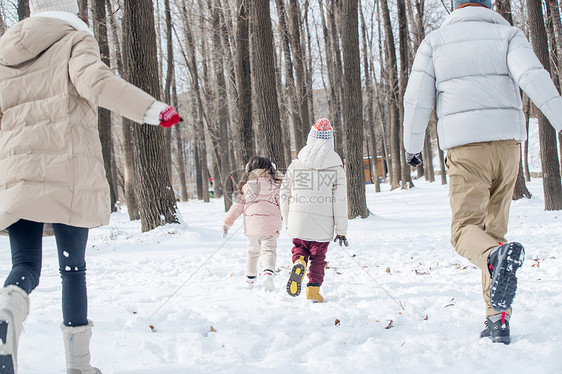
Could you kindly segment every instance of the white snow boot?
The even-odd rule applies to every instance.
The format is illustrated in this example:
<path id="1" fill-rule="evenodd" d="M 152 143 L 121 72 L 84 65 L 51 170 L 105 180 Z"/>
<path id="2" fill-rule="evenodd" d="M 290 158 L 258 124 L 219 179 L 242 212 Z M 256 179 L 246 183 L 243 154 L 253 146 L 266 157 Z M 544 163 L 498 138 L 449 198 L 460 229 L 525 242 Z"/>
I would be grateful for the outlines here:
<path id="1" fill-rule="evenodd" d="M 275 291 L 275 287 L 274 282 L 275 275 L 273 271 L 266 269 L 263 273 L 264 278 L 263 282 L 263 286 L 265 290 L 266 291 L 271 292 Z"/>
<path id="2" fill-rule="evenodd" d="M 63 324 L 61 327 L 63 334 L 66 360 L 67 374 L 102 374 L 100 370 L 90 365 L 90 350 L 89 345 L 92 332 L 93 323 L 90 320 L 86 326 L 70 327 Z"/>
<path id="3" fill-rule="evenodd" d="M 0 374 L 13 374 L 17 373 L 17 351 L 19 338 L 23 329 L 23 323 L 27 317 L 29 310 L 29 299 L 27 293 L 16 285 L 10 285 L 0 290 Z"/>

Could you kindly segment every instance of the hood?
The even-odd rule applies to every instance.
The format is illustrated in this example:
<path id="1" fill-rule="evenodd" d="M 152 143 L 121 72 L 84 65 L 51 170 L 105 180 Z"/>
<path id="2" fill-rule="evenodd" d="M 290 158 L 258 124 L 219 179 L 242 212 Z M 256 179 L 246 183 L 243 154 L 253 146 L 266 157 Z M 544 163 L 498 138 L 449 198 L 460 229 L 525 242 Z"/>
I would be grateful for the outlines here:
<path id="1" fill-rule="evenodd" d="M 87 29 L 87 26 L 76 16 L 69 13 L 59 16 L 59 13 L 66 13 L 64 12 L 44 12 L 37 16 L 30 17 L 18 23 L 8 30 L 0 39 L 0 64 L 8 66 L 15 66 L 34 59 L 40 54 L 72 31 Z M 82 23 L 84 27 L 75 21 L 78 20 Z"/>
<path id="2" fill-rule="evenodd" d="M 332 167 L 339 166 L 343 166 L 341 159 L 338 154 L 334 150 L 333 139 L 326 140 L 322 139 L 313 139 L 309 138 L 306 146 L 302 148 L 297 157 L 304 165 L 305 167 L 318 170 L 326 169 Z"/>
<path id="3" fill-rule="evenodd" d="M 268 197 L 274 191 L 280 188 L 280 183 L 276 183 L 268 174 L 264 173 L 262 175 L 250 180 L 245 184 L 243 188 L 244 192 L 244 196 L 247 202 L 249 202 L 258 199 L 258 197 Z M 263 169 L 256 169 L 259 170 L 263 170 L 264 172 L 268 172 Z"/>
<path id="4" fill-rule="evenodd" d="M 441 27 L 461 22 L 485 22 L 511 26 L 507 20 L 503 18 L 500 14 L 488 8 L 482 7 L 470 6 L 464 8 L 458 9 L 454 11 L 446 18 Z"/>

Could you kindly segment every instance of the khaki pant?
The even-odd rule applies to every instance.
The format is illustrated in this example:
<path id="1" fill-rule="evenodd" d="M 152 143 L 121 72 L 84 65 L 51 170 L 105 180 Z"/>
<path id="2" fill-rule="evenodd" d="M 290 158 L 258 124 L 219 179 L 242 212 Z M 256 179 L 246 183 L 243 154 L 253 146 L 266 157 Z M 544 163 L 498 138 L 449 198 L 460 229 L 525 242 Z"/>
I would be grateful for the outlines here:
<path id="1" fill-rule="evenodd" d="M 482 270 L 482 289 L 485 302 L 487 316 L 499 313 L 490 306 L 490 289 L 491 279 L 487 264 L 487 259 L 491 249 L 506 241 L 509 213 L 513 191 L 518 173 L 520 160 L 520 143 L 513 140 L 489 142 L 477 143 L 447 149 L 446 165 L 448 169 L 450 202 L 452 212 L 451 239 L 452 244 L 458 253 Z M 506 313 L 511 316 L 511 307 Z"/>
<path id="2" fill-rule="evenodd" d="M 277 236 L 248 236 L 248 248 L 245 275 L 248 276 L 257 276 L 257 264 L 261 252 L 263 267 L 264 270 L 268 269 L 275 272 L 276 268 L 276 260 Z"/>

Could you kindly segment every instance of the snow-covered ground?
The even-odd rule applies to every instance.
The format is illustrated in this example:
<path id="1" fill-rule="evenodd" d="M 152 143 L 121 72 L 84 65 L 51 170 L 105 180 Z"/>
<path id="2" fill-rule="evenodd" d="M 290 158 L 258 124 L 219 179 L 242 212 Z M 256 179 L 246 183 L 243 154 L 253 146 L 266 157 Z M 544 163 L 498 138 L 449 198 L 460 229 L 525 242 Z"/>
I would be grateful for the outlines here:
<path id="1" fill-rule="evenodd" d="M 243 275 L 246 241 L 238 220 L 227 239 L 220 237 L 223 200 L 179 204 L 184 223 L 160 228 L 148 233 L 140 233 L 140 222 L 129 222 L 126 212 L 113 214 L 110 226 L 91 230 L 87 256 L 90 317 L 95 323 L 92 345 L 92 362 L 106 374 L 267 373 L 562 373 L 562 211 L 545 212 L 541 179 L 534 179 L 528 186 L 534 198 L 513 202 L 508 239 L 522 242 L 526 248 L 526 261 L 519 272 L 519 286 L 511 322 L 512 344 L 508 346 L 478 339 L 485 318 L 480 283 L 480 271 L 456 254 L 449 241 L 450 212 L 448 202 L 448 186 L 416 180 L 414 190 L 390 192 L 388 184 L 382 184 L 383 192 L 376 194 L 372 186 L 367 186 L 367 201 L 372 217 L 350 221 L 348 249 L 330 245 L 325 281 L 321 289 L 327 301 L 322 304 L 307 303 L 303 294 L 294 299 L 286 294 L 285 285 L 289 274 L 291 241 L 284 233 L 278 240 L 277 291 L 267 294 L 259 285 L 253 290 L 244 289 Z M 61 332 L 60 283 L 54 238 L 44 238 L 44 262 L 40 286 L 31 294 L 31 309 L 20 344 L 20 374 L 65 374 Z M 531 123 L 530 163 L 533 171 L 540 171 L 536 121 Z M 0 237 L 0 279 L 4 279 L 10 269 L 8 237 Z"/>
<path id="2" fill-rule="evenodd" d="M 484 319 L 484 308 L 480 288 L 480 271 L 455 253 L 449 242 L 448 187 L 419 180 L 411 191 L 388 191 L 388 185 L 383 185 L 383 192 L 376 194 L 371 186 L 367 186 L 368 204 L 372 217 L 350 221 L 349 235 L 350 247 L 344 250 L 334 244 L 330 246 L 327 259 L 329 263 L 322 291 L 327 301 L 322 304 L 307 303 L 303 294 L 296 298 L 288 296 L 285 290 L 290 264 L 290 240 L 284 233 L 278 240 L 278 268 L 275 293 L 267 293 L 258 286 L 252 290 L 245 289 L 243 283 L 246 241 L 238 221 L 231 231 L 232 237 L 223 240 L 219 232 L 223 212 L 221 199 L 207 204 L 195 201 L 179 205 L 185 224 L 169 225 L 142 235 L 139 222 L 129 222 L 124 212 L 113 214 L 110 226 L 91 231 L 87 254 L 90 315 L 95 324 L 92 342 L 92 362 L 105 373 L 155 374 L 174 373 L 299 373 L 460 373 L 491 372 L 497 368 L 506 373 L 562 373 L 562 274 L 562 212 L 545 212 L 541 181 L 537 179 L 528 184 L 534 198 L 513 202 L 508 239 L 521 241 L 526 246 L 526 261 L 519 273 L 519 285 L 512 321 L 512 345 L 506 346 L 479 339 Z M 60 329 L 60 283 L 53 237 L 44 239 L 44 264 L 41 283 L 31 296 L 31 309 L 20 344 L 20 374 L 64 373 L 64 355 Z M 3 279 L 9 270 L 9 244 L 6 237 L 0 237 L 0 275 Z M 191 276 L 208 259 L 200 271 Z"/>

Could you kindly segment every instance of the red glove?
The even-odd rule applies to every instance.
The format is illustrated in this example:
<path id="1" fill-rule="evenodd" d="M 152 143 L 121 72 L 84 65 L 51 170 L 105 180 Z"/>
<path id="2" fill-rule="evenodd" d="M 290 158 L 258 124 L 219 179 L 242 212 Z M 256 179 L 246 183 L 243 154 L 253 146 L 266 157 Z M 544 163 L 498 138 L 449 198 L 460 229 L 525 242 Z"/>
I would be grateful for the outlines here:
<path id="1" fill-rule="evenodd" d="M 160 117 L 159 115 L 160 122 L 159 126 L 166 128 L 168 128 L 180 122 L 181 118 L 174 108 L 170 106 L 167 107 L 167 108 L 160 112 Z"/>

